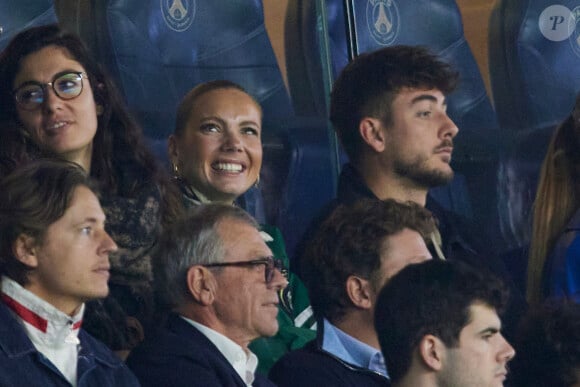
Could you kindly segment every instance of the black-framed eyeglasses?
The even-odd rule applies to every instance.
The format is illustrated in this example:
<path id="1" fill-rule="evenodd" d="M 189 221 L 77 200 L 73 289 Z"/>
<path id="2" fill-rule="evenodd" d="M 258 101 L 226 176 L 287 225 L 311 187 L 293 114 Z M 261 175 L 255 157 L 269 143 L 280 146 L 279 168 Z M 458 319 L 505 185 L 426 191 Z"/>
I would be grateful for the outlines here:
<path id="1" fill-rule="evenodd" d="M 83 79 L 88 79 L 86 72 L 67 72 L 57 74 L 50 83 L 42 83 L 34 81 L 25 82 L 13 91 L 14 97 L 18 105 L 25 110 L 34 110 L 44 103 L 45 99 L 46 91 L 47 86 L 51 86 L 55 94 L 60 98 L 64 100 L 74 99 L 80 95 L 83 89 Z"/>
<path id="2" fill-rule="evenodd" d="M 288 273 L 288 269 L 284 266 L 283 261 L 272 256 L 268 256 L 257 259 L 246 261 L 225 262 L 221 262 L 202 265 L 205 267 L 225 267 L 229 266 L 240 267 L 246 267 L 260 265 L 265 265 L 265 280 L 267 284 L 271 283 L 274 277 L 275 270 L 281 271 L 279 272 L 286 277 Z"/>

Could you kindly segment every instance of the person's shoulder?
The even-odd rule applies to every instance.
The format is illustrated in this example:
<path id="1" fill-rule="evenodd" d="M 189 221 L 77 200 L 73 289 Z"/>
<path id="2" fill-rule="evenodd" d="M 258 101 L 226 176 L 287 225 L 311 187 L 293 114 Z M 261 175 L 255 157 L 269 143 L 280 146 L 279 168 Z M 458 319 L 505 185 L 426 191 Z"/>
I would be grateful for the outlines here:
<path id="1" fill-rule="evenodd" d="M 297 350 L 292 351 L 283 356 L 272 368 L 268 377 L 280 387 L 301 385 L 301 387 L 338 386 L 388 386 L 387 379 L 374 374 L 370 371 L 357 370 L 356 367 L 350 366 L 340 361 L 331 355 L 319 349 L 314 340 L 302 348 Z"/>
<path id="2" fill-rule="evenodd" d="M 79 333 L 79 337 L 81 348 L 80 355 L 94 356 L 98 362 L 106 364 L 111 367 L 118 367 L 124 364 L 121 359 L 117 356 L 103 343 L 92 336 L 82 328 Z"/>
<path id="3" fill-rule="evenodd" d="M 543 281 L 543 286 L 546 296 L 558 298 L 568 297 L 577 301 L 580 300 L 580 231 L 576 229 L 569 229 L 560 236 L 551 252 L 547 258 L 545 266 L 546 274 Z"/>
<path id="4" fill-rule="evenodd" d="M 124 386 L 128 387 L 140 385 L 136 377 L 130 370 L 125 363 L 106 346 L 101 342 L 93 337 L 82 329 L 79 333 L 79 337 L 81 349 L 79 353 L 79 357 L 93 357 L 96 367 L 88 371 L 89 372 L 80 379 L 79 386 L 82 386 L 81 380 L 88 379 L 93 380 L 101 380 L 103 386 Z"/>
<path id="5" fill-rule="evenodd" d="M 169 367 L 173 367 L 177 362 L 189 368 L 195 367 L 208 368 L 216 367 L 227 362 L 215 345 L 193 326 L 177 315 L 172 315 L 168 319 L 164 326 L 157 329 L 153 332 L 140 344 L 132 351 L 127 360 L 127 364 L 132 368 L 147 368 L 147 364 L 152 363 Z"/>
<path id="6" fill-rule="evenodd" d="M 497 252 L 494 249 L 496 245 L 492 240 L 491 236 L 482 225 L 471 219 L 445 208 L 434 200 L 430 195 L 427 198 L 426 208 L 432 213 L 438 224 L 438 229 L 442 238 L 444 254 L 458 255 L 461 259 L 461 255 L 474 256 L 497 256 Z"/>
<path id="7" fill-rule="evenodd" d="M 230 374 L 227 362 L 219 356 L 217 350 L 208 340 L 204 340 L 193 326 L 186 326 L 187 322 L 173 321 L 170 328 L 164 327 L 153 332 L 138 346 L 133 350 L 127 359 L 127 364 L 144 386 L 170 385 L 175 386 L 219 386 L 218 380 Z"/>
<path id="8" fill-rule="evenodd" d="M 252 384 L 253 387 L 276 387 L 277 385 L 267 378 L 266 377 L 256 373 L 254 382 Z"/>
<path id="9" fill-rule="evenodd" d="M 269 373 L 269 379 L 281 387 L 299 385 L 303 387 L 319 385 L 332 385 L 333 378 L 329 378 L 329 374 L 332 374 L 328 368 L 327 360 L 323 354 L 319 353 L 310 343 L 303 348 L 289 352 L 277 361 L 271 369 Z"/>

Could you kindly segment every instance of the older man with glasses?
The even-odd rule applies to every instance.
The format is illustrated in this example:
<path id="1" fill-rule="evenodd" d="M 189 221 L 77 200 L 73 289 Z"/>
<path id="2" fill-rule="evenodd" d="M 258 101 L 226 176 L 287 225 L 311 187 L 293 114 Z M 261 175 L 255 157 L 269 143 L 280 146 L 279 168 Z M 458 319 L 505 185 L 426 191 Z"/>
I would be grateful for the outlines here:
<path id="1" fill-rule="evenodd" d="M 170 312 L 162 327 L 131 354 L 127 362 L 144 386 L 269 386 L 274 384 L 254 372 L 257 366 L 257 357 L 247 348 L 251 341 L 260 337 L 274 336 L 278 329 L 278 291 L 288 285 L 281 262 L 273 257 L 259 231 L 257 223 L 243 210 L 230 205 L 210 204 L 196 208 L 167 231 L 161 239 L 157 256 L 153 259 L 155 280 L 162 308 Z"/>

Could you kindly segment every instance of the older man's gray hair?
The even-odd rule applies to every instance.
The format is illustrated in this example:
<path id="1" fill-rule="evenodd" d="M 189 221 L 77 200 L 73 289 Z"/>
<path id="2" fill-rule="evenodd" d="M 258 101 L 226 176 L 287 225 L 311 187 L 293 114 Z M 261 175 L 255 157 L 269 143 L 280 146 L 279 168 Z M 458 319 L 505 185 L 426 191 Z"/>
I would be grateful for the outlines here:
<path id="1" fill-rule="evenodd" d="M 218 225 L 225 219 L 232 219 L 242 221 L 258 229 L 258 223 L 243 210 L 235 206 L 222 204 L 208 204 L 192 208 L 186 215 L 179 219 L 169 228 L 165 230 L 160 240 L 153 259 L 153 271 L 156 289 L 159 297 L 160 307 L 170 309 L 183 303 L 188 300 L 187 273 L 192 266 L 209 264 L 223 261 L 224 253 L 224 246 L 217 229 Z"/>

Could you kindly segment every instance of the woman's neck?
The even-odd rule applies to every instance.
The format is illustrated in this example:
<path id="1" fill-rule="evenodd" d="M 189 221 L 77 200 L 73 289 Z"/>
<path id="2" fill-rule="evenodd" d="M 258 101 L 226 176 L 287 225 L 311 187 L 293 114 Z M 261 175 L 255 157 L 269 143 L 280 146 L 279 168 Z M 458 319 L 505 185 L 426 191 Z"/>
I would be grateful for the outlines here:
<path id="1" fill-rule="evenodd" d="M 92 157 L 92 146 L 86 148 L 82 150 L 66 153 L 61 156 L 68 161 L 73 162 L 79 165 L 88 174 L 90 174 L 91 165 Z"/>
<path id="2" fill-rule="evenodd" d="M 190 184 L 189 187 L 191 190 L 195 195 L 200 202 L 205 204 L 210 203 L 218 203 L 231 205 L 235 204 L 233 200 L 223 200 L 215 199 L 215 200 L 205 195 L 198 190 Z"/>

